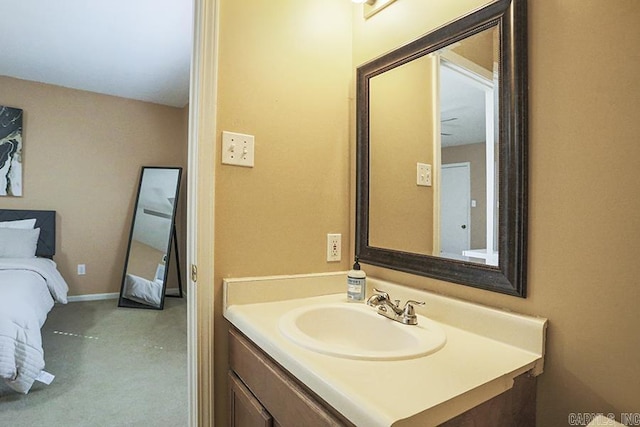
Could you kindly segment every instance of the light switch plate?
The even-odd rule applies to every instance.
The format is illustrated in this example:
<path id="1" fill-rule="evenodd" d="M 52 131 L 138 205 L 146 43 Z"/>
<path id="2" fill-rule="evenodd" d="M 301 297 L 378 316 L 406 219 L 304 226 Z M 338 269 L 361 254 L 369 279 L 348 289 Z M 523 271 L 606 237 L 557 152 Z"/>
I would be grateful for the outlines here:
<path id="1" fill-rule="evenodd" d="M 247 167 L 254 167 L 255 137 L 251 135 L 223 131 L 222 136 L 222 163 L 232 165 Z"/>

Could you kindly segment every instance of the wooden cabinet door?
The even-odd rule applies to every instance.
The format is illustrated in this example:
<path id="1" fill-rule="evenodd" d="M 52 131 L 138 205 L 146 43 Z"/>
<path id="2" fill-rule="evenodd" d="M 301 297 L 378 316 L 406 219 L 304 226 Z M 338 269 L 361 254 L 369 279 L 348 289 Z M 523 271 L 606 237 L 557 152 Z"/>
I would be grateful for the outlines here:
<path id="1" fill-rule="evenodd" d="M 229 358 L 231 370 L 254 397 L 259 399 L 260 403 L 277 422 L 284 427 L 349 427 L 354 426 L 328 405 L 321 401 L 302 386 L 285 370 L 260 350 L 257 346 L 235 329 L 230 329 L 229 334 Z"/>
<path id="2" fill-rule="evenodd" d="M 273 418 L 250 391 L 234 373 L 230 371 L 228 376 L 229 378 L 229 406 L 230 427 L 274 427 Z"/>

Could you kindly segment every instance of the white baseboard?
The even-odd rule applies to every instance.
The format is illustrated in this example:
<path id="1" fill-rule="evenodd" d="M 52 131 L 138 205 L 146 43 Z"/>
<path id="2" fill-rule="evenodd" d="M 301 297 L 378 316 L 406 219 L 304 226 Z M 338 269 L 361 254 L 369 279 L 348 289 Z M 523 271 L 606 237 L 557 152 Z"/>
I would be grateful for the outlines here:
<path id="1" fill-rule="evenodd" d="M 98 300 L 115 299 L 119 299 L 119 293 L 102 293 L 100 294 L 92 294 L 82 295 L 68 296 L 67 300 L 70 302 L 93 301 Z"/>
<path id="2" fill-rule="evenodd" d="M 119 293 L 101 293 L 99 294 L 92 294 L 80 295 L 68 296 L 68 302 L 74 302 L 91 301 L 113 299 L 119 299 Z M 173 293 L 177 295 L 179 291 L 179 288 L 167 288 L 166 291 L 168 293 Z M 183 294 L 186 296 L 185 290 L 183 290 Z"/>

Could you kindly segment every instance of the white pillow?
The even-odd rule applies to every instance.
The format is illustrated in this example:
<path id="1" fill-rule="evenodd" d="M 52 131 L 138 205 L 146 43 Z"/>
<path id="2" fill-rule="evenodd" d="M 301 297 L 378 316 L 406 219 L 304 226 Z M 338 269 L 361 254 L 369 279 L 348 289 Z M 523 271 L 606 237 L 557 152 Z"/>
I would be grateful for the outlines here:
<path id="1" fill-rule="evenodd" d="M 40 230 L 40 228 L 32 229 L 6 228 L 0 228 L 0 258 L 31 258 L 35 257 Z"/>
<path id="2" fill-rule="evenodd" d="M 135 275 L 130 274 L 126 274 L 125 279 L 125 283 L 123 297 L 130 299 L 136 302 L 156 307 L 160 307 L 163 288 L 161 283 L 154 282 Z"/>
<path id="3" fill-rule="evenodd" d="M 35 227 L 36 219 L 28 219 L 8 221 L 0 222 L 0 228 L 11 228 L 28 229 L 32 229 Z"/>

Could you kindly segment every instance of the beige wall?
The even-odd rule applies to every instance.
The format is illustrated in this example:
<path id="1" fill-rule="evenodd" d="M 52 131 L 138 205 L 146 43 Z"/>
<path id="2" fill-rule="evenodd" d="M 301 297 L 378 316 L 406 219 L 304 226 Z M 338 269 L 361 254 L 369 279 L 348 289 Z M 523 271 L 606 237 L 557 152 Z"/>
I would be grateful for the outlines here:
<path id="1" fill-rule="evenodd" d="M 429 31 L 447 23 L 467 12 L 492 2 L 492 0 L 460 0 L 455 2 L 443 0 L 428 1 L 416 0 L 402 0 L 395 3 L 367 20 L 363 19 L 359 9 L 362 6 L 354 6 L 353 23 L 353 63 L 356 67 L 397 47 L 414 40 Z"/>
<path id="2" fill-rule="evenodd" d="M 245 168 L 216 164 L 215 287 L 216 425 L 224 425 L 226 414 L 226 325 L 221 316 L 222 278 L 233 277 L 347 270 L 349 263 L 349 117 L 351 69 L 350 20 L 350 3 L 343 0 L 283 0 L 276 4 L 259 0 L 221 0 L 220 5 L 220 43 L 217 147 L 223 130 L 255 135 L 255 168 Z M 326 233 L 342 233 L 343 239 L 342 263 L 326 263 Z"/>
<path id="3" fill-rule="evenodd" d="M 498 56 L 499 50 L 494 48 L 494 44 L 499 45 L 499 29 L 495 26 L 490 28 L 465 39 L 457 43 L 455 47 L 450 49 L 455 53 L 469 60 L 488 71 L 492 74 L 494 66 L 494 62 L 500 61 Z"/>
<path id="4" fill-rule="evenodd" d="M 0 208 L 57 210 L 57 245 L 55 259 L 70 288 L 70 295 L 119 292 L 141 165 L 171 165 L 184 166 L 186 162 L 186 116 L 181 109 L 9 78 L 0 76 L 0 104 L 24 109 L 23 134 L 24 153 L 23 198 L 0 198 Z M 76 265 L 86 264 L 86 276 L 76 275 Z"/>
<path id="5" fill-rule="evenodd" d="M 369 242 L 371 246 L 388 248 L 431 255 L 433 251 L 434 187 L 416 186 L 417 162 L 434 165 L 434 151 L 433 147 L 434 133 L 432 108 L 433 80 L 432 76 L 433 60 L 429 55 L 404 65 L 370 79 L 370 159 Z"/>
<path id="6" fill-rule="evenodd" d="M 634 196 L 640 183 L 637 167 L 640 156 L 638 106 L 640 57 L 636 54 L 640 39 L 640 1 L 542 0 L 529 2 L 529 94 L 530 98 L 528 298 L 522 299 L 365 265 L 371 275 L 489 305 L 549 318 L 545 371 L 539 379 L 538 426 L 566 426 L 569 412 L 638 412 L 640 365 L 634 361 L 640 349 L 636 303 L 640 294 L 640 264 L 636 261 L 640 236 L 640 201 Z M 344 67 L 351 46 L 354 67 L 444 23 L 480 1 L 463 2 L 408 0 L 398 1 L 365 23 L 359 14 L 354 15 L 352 46 L 348 42 L 343 2 L 284 1 L 277 8 L 260 1 L 221 0 L 221 35 L 219 129 L 256 134 L 256 166 L 253 170 L 216 165 L 216 274 L 214 282 L 216 303 L 216 416 L 222 426 L 226 411 L 226 324 L 220 317 L 222 277 L 322 271 L 346 268 L 346 262 L 330 266 L 324 262 L 324 235 L 328 232 L 352 233 L 353 211 L 347 197 L 354 184 L 346 178 L 354 173 L 353 119 L 343 102 L 352 76 Z M 310 38 L 309 31 L 333 30 L 322 37 Z M 348 117 L 351 124 L 351 147 L 345 142 Z M 325 25 L 309 25 L 309 16 L 315 16 Z"/>
<path id="7" fill-rule="evenodd" d="M 158 265 L 163 264 L 164 251 L 161 251 L 151 246 L 145 244 L 137 240 L 133 239 L 131 242 L 130 255 L 130 259 L 127 268 L 127 273 L 135 275 L 152 281 L 155 277 Z M 135 254 L 135 256 L 131 256 L 131 254 Z"/>

